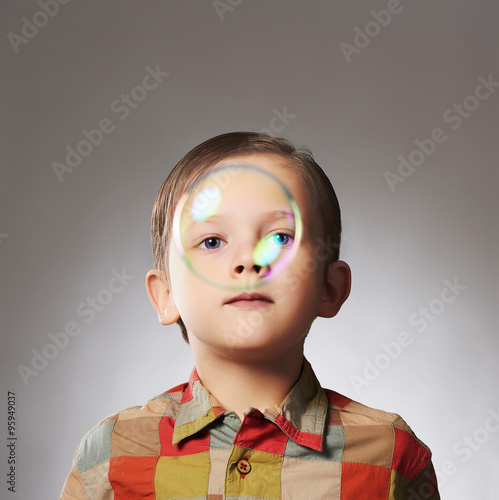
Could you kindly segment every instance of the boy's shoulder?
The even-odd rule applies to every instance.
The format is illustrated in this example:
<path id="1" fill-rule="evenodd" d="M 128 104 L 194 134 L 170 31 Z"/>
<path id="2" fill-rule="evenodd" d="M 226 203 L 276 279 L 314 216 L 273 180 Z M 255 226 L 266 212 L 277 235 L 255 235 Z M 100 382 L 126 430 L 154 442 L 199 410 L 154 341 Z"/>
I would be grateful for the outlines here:
<path id="1" fill-rule="evenodd" d="M 324 389 L 329 403 L 329 408 L 331 415 L 330 420 L 337 416 L 341 418 L 341 424 L 349 426 L 387 426 L 400 429 L 409 433 L 413 433 L 409 426 L 399 414 L 385 411 L 368 406 L 329 389 Z"/>
<path id="2" fill-rule="evenodd" d="M 400 415 L 373 408 L 348 398 L 331 390 L 325 389 L 329 404 L 327 428 L 325 435 L 326 447 L 329 442 L 338 444 L 338 433 L 343 443 L 342 461 L 349 463 L 383 466 L 396 471 L 409 479 L 413 479 L 422 473 L 430 464 L 431 458 L 431 451 L 416 435 L 411 428 Z M 329 438 L 331 434 L 336 434 L 333 438 Z M 431 470 L 427 474 L 434 475 Z"/>
<path id="3" fill-rule="evenodd" d="M 167 417 L 174 420 L 180 407 L 182 398 L 189 383 L 183 383 L 151 399 L 141 406 L 132 406 L 105 418 L 85 434 L 81 440 L 75 455 L 75 460 L 80 471 L 97 466 L 111 459 L 111 441 L 118 433 L 120 437 L 119 441 L 127 441 L 126 446 L 129 450 L 133 447 L 133 454 L 158 455 L 160 451 L 150 444 L 157 442 L 153 434 L 157 434 L 161 420 Z M 150 439 L 132 444 L 140 434 L 148 435 Z M 113 453 L 119 450 L 114 450 L 117 444 L 114 438 L 113 447 Z"/>

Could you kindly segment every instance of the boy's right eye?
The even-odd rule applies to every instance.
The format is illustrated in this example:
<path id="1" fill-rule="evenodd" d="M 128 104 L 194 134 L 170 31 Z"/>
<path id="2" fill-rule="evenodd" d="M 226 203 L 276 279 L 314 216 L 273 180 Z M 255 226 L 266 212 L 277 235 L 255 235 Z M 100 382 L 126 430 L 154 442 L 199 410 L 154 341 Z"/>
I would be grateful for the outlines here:
<path id="1" fill-rule="evenodd" d="M 216 249 L 220 247 L 222 242 L 220 238 L 211 236 L 205 239 L 198 245 L 199 247 L 207 249 Z"/>

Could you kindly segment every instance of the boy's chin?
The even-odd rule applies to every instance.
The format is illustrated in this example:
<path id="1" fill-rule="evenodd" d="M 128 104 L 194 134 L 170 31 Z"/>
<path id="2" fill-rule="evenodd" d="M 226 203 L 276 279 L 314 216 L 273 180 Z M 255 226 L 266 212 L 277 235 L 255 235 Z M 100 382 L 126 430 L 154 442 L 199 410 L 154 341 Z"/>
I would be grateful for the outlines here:
<path id="1" fill-rule="evenodd" d="M 234 363 L 245 364 L 259 364 L 270 363 L 274 364 L 276 360 L 283 358 L 283 353 L 276 349 L 269 348 L 269 346 L 259 346 L 255 345 L 251 346 L 242 346 L 235 344 L 227 352 L 227 356 L 230 361 Z"/>
<path id="2" fill-rule="evenodd" d="M 259 330 L 249 331 L 244 333 L 240 332 L 225 335 L 225 343 L 232 356 L 236 356 L 241 359 L 252 359 L 256 361 L 260 361 L 274 359 L 283 355 L 283 351 L 290 347 L 286 341 L 288 340 L 284 334 L 280 335 L 276 334 L 270 327 L 268 331 Z"/>

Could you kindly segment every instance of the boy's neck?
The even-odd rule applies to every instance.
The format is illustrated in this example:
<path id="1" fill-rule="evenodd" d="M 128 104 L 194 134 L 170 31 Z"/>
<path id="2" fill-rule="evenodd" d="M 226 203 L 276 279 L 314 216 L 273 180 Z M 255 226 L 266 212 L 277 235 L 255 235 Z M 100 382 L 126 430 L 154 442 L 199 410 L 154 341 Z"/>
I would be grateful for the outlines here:
<path id="1" fill-rule="evenodd" d="M 263 413 L 267 408 L 279 407 L 299 378 L 303 361 L 303 351 L 276 359 L 261 361 L 249 361 L 243 362 L 225 357 L 210 355 L 195 356 L 196 368 L 204 387 L 218 400 L 222 407 L 237 414 L 242 422 L 244 410 L 250 407 L 259 409 Z"/>

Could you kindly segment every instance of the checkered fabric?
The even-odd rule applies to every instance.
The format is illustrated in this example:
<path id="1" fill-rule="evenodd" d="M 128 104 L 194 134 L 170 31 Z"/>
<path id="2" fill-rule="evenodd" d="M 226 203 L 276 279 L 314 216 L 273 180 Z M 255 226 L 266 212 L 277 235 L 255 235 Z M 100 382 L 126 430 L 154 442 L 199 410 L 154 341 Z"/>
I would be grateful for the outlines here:
<path id="1" fill-rule="evenodd" d="M 306 359 L 300 378 L 280 407 L 266 410 L 264 414 L 255 409 L 247 409 L 242 424 L 236 414 L 224 410 L 203 386 L 195 369 L 188 382 L 153 399 L 143 406 L 131 408 L 104 420 L 84 437 L 76 451 L 72 468 L 61 493 L 62 500 L 184 499 L 197 500 L 246 499 L 304 500 L 311 499 L 358 500 L 439 500 L 439 496 L 430 452 L 398 415 L 368 408 L 333 391 L 322 389 Z"/>

